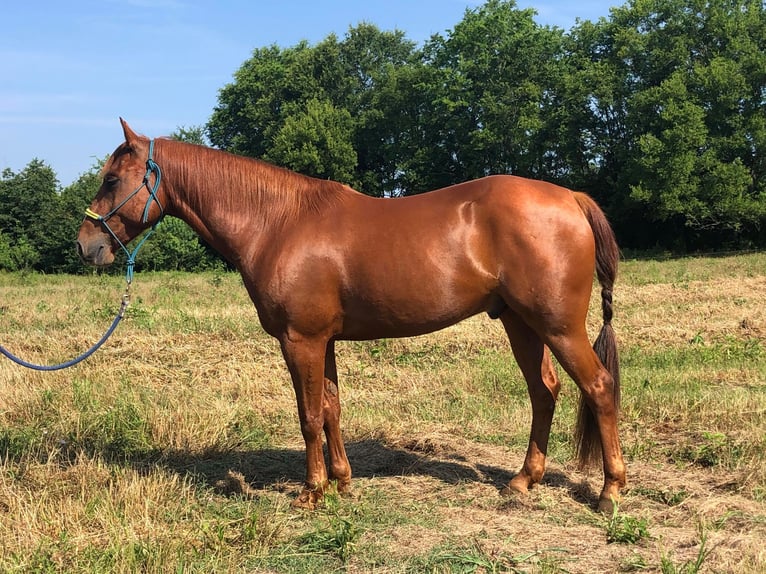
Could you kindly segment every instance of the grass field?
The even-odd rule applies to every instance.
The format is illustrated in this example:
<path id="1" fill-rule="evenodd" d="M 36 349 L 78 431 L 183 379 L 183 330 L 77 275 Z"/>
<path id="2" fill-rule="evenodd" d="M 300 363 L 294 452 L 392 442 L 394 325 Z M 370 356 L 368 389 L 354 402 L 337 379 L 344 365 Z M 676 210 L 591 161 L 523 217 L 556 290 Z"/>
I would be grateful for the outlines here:
<path id="1" fill-rule="evenodd" d="M 532 572 L 766 573 L 766 253 L 724 257 L 623 261 L 615 294 L 615 325 L 622 353 L 623 408 L 620 426 L 630 482 L 617 514 L 605 517 L 593 511 L 602 478 L 600 468 L 586 473 L 575 468 L 571 438 L 578 390 L 566 376 L 552 432 L 549 469 L 544 482 L 526 497 L 502 498 L 498 491 L 522 464 L 531 413 L 525 387 L 499 325 L 482 316 L 427 337 L 338 344 L 344 431 L 355 477 L 352 497 L 328 496 L 324 506 L 313 512 L 292 510 L 289 503 L 300 489 L 304 472 L 303 449 L 291 385 L 276 342 L 264 334 L 237 274 L 137 274 L 131 308 L 113 338 L 89 360 L 72 369 L 50 373 L 32 372 L 0 359 L 0 572 Z M 121 278 L 99 275 L 83 277 L 0 274 L 0 343 L 26 359 L 50 364 L 75 356 L 101 336 L 120 303 Z M 601 320 L 594 301 L 591 329 L 594 337 Z"/>

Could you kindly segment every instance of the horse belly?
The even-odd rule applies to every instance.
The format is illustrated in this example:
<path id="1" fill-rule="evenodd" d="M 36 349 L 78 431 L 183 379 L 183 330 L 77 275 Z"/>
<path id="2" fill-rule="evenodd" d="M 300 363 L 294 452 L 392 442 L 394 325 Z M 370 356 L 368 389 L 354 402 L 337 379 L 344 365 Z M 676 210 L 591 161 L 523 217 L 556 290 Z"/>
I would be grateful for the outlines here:
<path id="1" fill-rule="evenodd" d="M 364 287 L 359 286 L 343 298 L 343 329 L 340 338 L 362 340 L 366 339 L 404 337 L 419 335 L 442 329 L 487 309 L 491 298 L 491 284 L 472 273 L 445 273 L 443 269 L 431 269 L 432 273 L 425 273 L 431 266 L 419 267 L 417 274 L 391 274 L 388 278 Z"/>
<path id="2" fill-rule="evenodd" d="M 389 310 L 372 307 L 365 308 L 361 307 L 345 314 L 342 332 L 337 338 L 348 340 L 366 340 L 382 338 L 391 338 L 408 337 L 426 334 L 445 328 L 482 311 L 482 305 L 477 305 L 469 310 L 462 309 L 457 312 L 453 310 L 435 309 L 431 308 L 430 312 L 426 309 L 421 309 L 416 313 L 389 312 Z"/>

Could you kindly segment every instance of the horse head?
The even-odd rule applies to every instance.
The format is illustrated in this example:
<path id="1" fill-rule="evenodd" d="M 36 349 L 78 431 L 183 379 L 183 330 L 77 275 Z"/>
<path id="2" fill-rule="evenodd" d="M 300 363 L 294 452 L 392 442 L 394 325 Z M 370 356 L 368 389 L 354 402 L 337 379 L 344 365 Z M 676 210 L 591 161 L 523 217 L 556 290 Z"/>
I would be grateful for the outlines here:
<path id="1" fill-rule="evenodd" d="M 157 224 L 164 216 L 160 169 L 153 159 L 154 141 L 134 133 L 125 121 L 120 117 L 125 141 L 116 148 L 102 169 L 103 180 L 97 194 L 86 211 L 86 216 L 78 232 L 77 247 L 81 259 L 88 264 L 103 266 L 111 264 L 115 257 L 115 250 L 121 248 L 127 253 L 130 261 L 135 253 L 131 254 L 125 246 L 145 230 Z"/>

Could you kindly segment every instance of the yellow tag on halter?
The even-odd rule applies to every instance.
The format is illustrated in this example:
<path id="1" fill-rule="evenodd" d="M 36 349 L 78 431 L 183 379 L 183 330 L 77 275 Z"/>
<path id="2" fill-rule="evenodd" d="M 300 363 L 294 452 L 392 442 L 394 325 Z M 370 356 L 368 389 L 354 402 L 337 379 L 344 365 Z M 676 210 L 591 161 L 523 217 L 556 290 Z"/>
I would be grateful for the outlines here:
<path id="1" fill-rule="evenodd" d="M 85 216 L 98 221 L 102 219 L 102 217 L 98 214 L 93 211 L 89 208 L 88 207 L 85 211 Z"/>

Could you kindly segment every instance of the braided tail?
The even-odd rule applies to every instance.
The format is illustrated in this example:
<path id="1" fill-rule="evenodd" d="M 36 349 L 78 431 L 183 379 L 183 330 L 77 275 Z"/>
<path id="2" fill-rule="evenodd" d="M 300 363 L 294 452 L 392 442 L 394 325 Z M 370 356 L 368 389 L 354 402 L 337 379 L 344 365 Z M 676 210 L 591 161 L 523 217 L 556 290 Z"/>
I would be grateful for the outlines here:
<path id="1" fill-rule="evenodd" d="M 611 324 L 613 314 L 612 301 L 612 294 L 617 272 L 619 257 L 619 249 L 612 229 L 603 212 L 593 199 L 584 193 L 574 192 L 574 196 L 590 225 L 594 235 L 596 251 L 596 274 L 601 287 L 603 325 L 593 347 L 599 359 L 610 374 L 614 382 L 613 391 L 616 410 L 620 409 L 620 383 L 619 360 L 615 334 Z M 575 434 L 576 447 L 578 460 L 581 466 L 587 466 L 601 462 L 601 446 L 600 435 L 595 416 L 581 392 Z"/>

